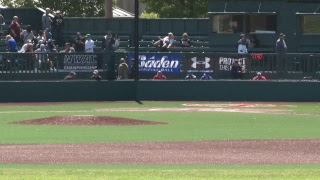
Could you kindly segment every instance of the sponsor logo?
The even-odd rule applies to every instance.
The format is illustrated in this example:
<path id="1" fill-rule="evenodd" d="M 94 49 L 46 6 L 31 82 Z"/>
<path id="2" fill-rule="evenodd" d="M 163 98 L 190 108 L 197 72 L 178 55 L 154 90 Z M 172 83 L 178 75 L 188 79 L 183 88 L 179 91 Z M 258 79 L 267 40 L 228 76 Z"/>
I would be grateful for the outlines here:
<path id="1" fill-rule="evenodd" d="M 83 69 L 96 69 L 97 67 L 97 55 L 64 55 L 64 69 L 72 70 L 72 69 L 76 70 Z"/>
<path id="2" fill-rule="evenodd" d="M 142 55 L 139 57 L 141 61 L 140 62 L 139 67 L 146 68 L 158 68 L 162 69 L 173 68 L 177 68 L 179 65 L 179 60 L 170 60 L 169 61 L 168 56 L 162 56 L 161 59 L 157 59 L 155 58 L 157 57 L 153 56 L 149 59 L 144 55 Z"/>
<path id="3" fill-rule="evenodd" d="M 169 73 L 180 73 L 180 65 L 181 55 L 153 55 L 148 54 L 146 55 L 139 55 L 139 71 L 142 72 L 154 72 L 161 71 Z"/>
<path id="4" fill-rule="evenodd" d="M 199 61 L 198 62 L 197 57 L 193 57 L 192 59 L 191 57 L 191 61 L 193 61 L 193 64 L 191 66 L 192 68 L 197 69 L 197 65 L 204 65 L 204 68 L 207 69 L 211 67 L 210 63 L 209 63 L 211 59 L 209 57 L 205 57 L 204 61 Z"/>
<path id="5" fill-rule="evenodd" d="M 220 57 L 219 60 L 219 70 L 230 71 L 231 71 L 232 66 L 236 60 L 237 62 L 238 60 L 238 62 L 242 67 L 244 69 L 246 68 L 246 64 L 247 58 L 232 58 L 224 57 Z"/>
<path id="6" fill-rule="evenodd" d="M 208 57 L 193 57 L 189 59 L 189 63 L 190 71 L 193 72 L 213 72 L 213 67 L 214 65 L 212 59 Z"/>

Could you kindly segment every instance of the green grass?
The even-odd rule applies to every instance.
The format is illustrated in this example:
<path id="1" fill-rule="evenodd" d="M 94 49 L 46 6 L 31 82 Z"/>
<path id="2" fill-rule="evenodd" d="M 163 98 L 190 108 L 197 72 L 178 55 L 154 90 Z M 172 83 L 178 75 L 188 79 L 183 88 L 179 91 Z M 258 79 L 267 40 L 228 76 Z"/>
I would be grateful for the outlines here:
<path id="1" fill-rule="evenodd" d="M 90 104 L 70 104 L 46 106 L 27 106 L 3 107 L 0 111 L 20 111 L 16 113 L 0 113 L 0 144 L 41 143 L 74 143 L 97 142 L 134 142 L 157 141 L 178 141 L 201 140 L 253 139 L 274 139 L 313 138 L 320 138 L 318 127 L 320 127 L 320 117 L 311 116 L 278 115 L 266 114 L 207 112 L 178 113 L 172 112 L 97 112 L 94 110 L 100 108 L 123 107 L 183 107 L 181 102 L 150 102 L 140 105 L 134 102 L 122 103 L 116 103 Z M 72 115 L 91 115 L 114 116 L 156 121 L 167 122 L 167 125 L 147 126 L 61 126 L 45 126 L 27 125 L 7 124 L 14 121 L 34 119 L 53 116 Z M 301 113 L 320 113 L 320 104 L 307 104 L 298 104 L 298 107 L 282 108 L 285 109 L 291 109 Z M 83 109 L 87 112 L 44 112 L 47 111 L 78 111 Z M 44 111 L 42 112 L 22 112 L 24 111 Z"/>
<path id="2" fill-rule="evenodd" d="M 75 143 L 98 142 L 134 142 L 157 141 L 221 140 L 232 139 L 285 139 L 308 138 L 320 138 L 319 128 L 320 124 L 320 118 L 313 116 L 304 116 L 242 113 L 202 112 L 183 113 L 165 112 L 97 112 L 96 109 L 107 108 L 122 108 L 181 107 L 185 103 L 209 104 L 221 102 L 145 102 L 141 105 L 134 102 L 110 102 L 106 103 L 67 104 L 39 106 L 0 106 L 0 144 L 43 143 Z M 34 165 L 0 164 L 0 180 L 5 179 L 11 180 L 64 179 L 76 180 L 81 179 L 89 180 L 104 179 L 150 179 L 154 180 L 161 179 L 241 179 L 245 180 L 256 179 L 281 179 L 285 180 L 320 179 L 320 165 L 58 165 Z M 149 126 L 73 126 L 42 126 L 7 124 L 16 121 L 64 115 L 92 115 L 124 117 L 154 121 L 167 122 L 167 125 Z M 291 110 L 298 113 L 305 113 L 320 114 L 320 103 L 289 103 L 293 107 L 277 107 L 277 109 Z M 58 111 L 70 111 L 68 112 L 56 112 Z"/>
<path id="3" fill-rule="evenodd" d="M 117 165 L 113 166 L 107 165 L 49 165 L 42 166 L 38 165 L 0 165 L 0 179 L 22 179 L 26 180 L 41 179 L 93 179 L 91 180 L 100 179 L 169 179 L 244 179 L 282 179 L 286 180 L 297 179 L 316 179 L 320 178 L 320 165 L 274 165 L 240 166 L 236 165 L 232 166 L 193 165 L 177 166 L 163 166 L 165 165 L 157 166 L 158 165 L 150 166 L 141 166 Z"/>

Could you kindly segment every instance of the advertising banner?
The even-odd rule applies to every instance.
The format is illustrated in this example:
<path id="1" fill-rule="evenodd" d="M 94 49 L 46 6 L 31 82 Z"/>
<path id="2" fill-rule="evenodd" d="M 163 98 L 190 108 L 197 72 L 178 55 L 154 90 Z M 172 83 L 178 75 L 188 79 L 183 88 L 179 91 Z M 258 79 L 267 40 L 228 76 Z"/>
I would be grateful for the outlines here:
<path id="1" fill-rule="evenodd" d="M 144 73 L 156 73 L 157 71 L 161 71 L 166 73 L 167 74 L 176 74 L 180 73 L 181 66 L 181 62 L 182 58 L 180 54 L 176 54 L 166 53 L 165 54 L 161 53 L 162 54 L 156 53 L 140 53 L 139 56 L 139 72 Z M 129 59 L 134 59 L 134 53 L 129 53 Z"/>
<path id="2" fill-rule="evenodd" d="M 63 57 L 63 70 L 74 71 L 81 70 L 79 71 L 86 70 L 90 70 L 90 71 L 98 68 L 98 58 L 97 54 L 89 53 L 91 54 L 64 54 Z"/>

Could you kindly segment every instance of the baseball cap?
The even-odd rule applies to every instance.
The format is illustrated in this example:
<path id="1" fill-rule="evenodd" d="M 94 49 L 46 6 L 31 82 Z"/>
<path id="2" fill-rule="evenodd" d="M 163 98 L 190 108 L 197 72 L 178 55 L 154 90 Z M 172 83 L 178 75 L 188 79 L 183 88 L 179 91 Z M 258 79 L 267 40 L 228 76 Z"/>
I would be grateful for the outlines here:
<path id="1" fill-rule="evenodd" d="M 93 73 L 94 74 L 98 74 L 98 70 L 94 70 Z"/>
<path id="2" fill-rule="evenodd" d="M 284 33 L 280 33 L 279 37 L 280 36 L 281 37 L 286 35 Z"/>
<path id="3" fill-rule="evenodd" d="M 261 72 L 257 72 L 257 75 L 262 75 Z"/>
<path id="4" fill-rule="evenodd" d="M 77 74 L 73 71 L 72 71 L 68 74 L 72 74 L 76 75 Z"/>
<path id="5" fill-rule="evenodd" d="M 91 37 L 91 34 L 85 34 L 87 35 L 84 37 L 88 38 L 86 37 Z"/>

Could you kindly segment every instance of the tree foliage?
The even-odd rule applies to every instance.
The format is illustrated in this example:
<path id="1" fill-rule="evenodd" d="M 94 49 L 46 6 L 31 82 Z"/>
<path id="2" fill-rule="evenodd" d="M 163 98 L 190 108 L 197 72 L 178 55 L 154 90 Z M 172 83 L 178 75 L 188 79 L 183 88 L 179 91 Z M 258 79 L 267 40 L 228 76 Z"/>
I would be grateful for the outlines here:
<path id="1" fill-rule="evenodd" d="M 144 11 L 140 16 L 140 18 L 144 18 L 151 19 L 159 18 L 159 15 L 158 14 L 153 12 L 149 13 L 148 13 Z"/>
<path id="2" fill-rule="evenodd" d="M 35 6 L 43 8 L 43 9 L 48 7 L 49 8 L 54 11 L 55 11 L 59 10 L 65 14 L 65 16 L 74 17 L 103 17 L 104 15 L 104 6 L 105 0 L 13 0 L 15 1 L 9 0 L 0 0 L 0 4 L 13 8 L 26 7 L 35 7 Z M 115 5 L 116 0 L 113 0 L 113 1 Z"/>
<path id="3" fill-rule="evenodd" d="M 159 14 L 160 18 L 199 18 L 208 17 L 208 0 L 140 0 L 140 2 L 145 3 L 147 6 L 146 12 L 149 13 L 153 12 L 157 14 Z"/>

